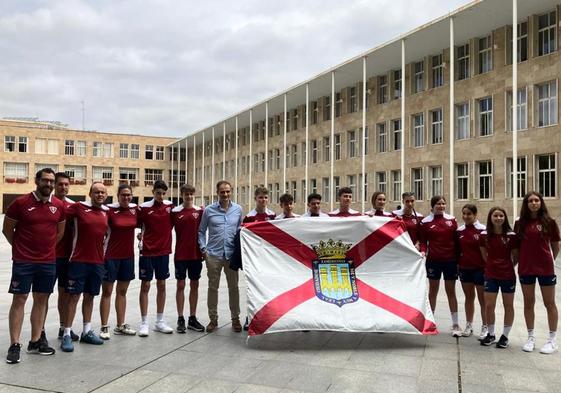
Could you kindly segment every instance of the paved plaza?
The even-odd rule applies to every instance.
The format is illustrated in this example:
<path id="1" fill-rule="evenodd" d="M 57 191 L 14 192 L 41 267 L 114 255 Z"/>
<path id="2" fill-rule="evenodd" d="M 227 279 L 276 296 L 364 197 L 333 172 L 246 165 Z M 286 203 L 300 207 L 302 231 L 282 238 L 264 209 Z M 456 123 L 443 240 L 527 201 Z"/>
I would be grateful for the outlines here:
<path id="1" fill-rule="evenodd" d="M 247 340 L 246 333 L 233 333 L 229 324 L 226 283 L 223 279 L 220 291 L 219 320 L 220 328 L 214 333 L 163 334 L 152 331 L 148 338 L 114 336 L 101 347 L 76 343 L 75 353 L 61 353 L 56 335 L 58 330 L 58 315 L 56 309 L 56 293 L 52 296 L 46 329 L 48 337 L 57 351 L 56 356 L 44 357 L 22 353 L 22 362 L 16 366 L 0 362 L 0 393 L 48 391 L 63 392 L 258 392 L 417 392 L 561 392 L 561 354 L 543 355 L 537 351 L 528 355 L 520 349 L 527 336 L 523 318 L 521 292 L 517 292 L 515 301 L 516 317 L 510 337 L 511 348 L 481 347 L 474 337 L 455 340 L 449 333 L 450 320 L 443 287 L 435 315 L 442 335 L 430 337 L 389 334 L 346 334 L 331 332 L 303 332 L 272 334 Z M 9 345 L 8 314 L 11 298 L 7 291 L 11 268 L 10 248 L 3 235 L 0 240 L 0 279 L 5 295 L 0 297 L 0 349 L 7 351 Z M 136 329 L 140 320 L 138 301 L 140 281 L 134 280 L 130 286 L 127 319 Z M 538 293 L 536 312 L 537 348 L 544 344 L 547 331 L 545 312 Z M 168 324 L 175 326 L 175 279 L 169 279 L 166 314 Z M 203 324 L 209 323 L 206 308 L 207 273 L 203 270 L 198 313 Z M 22 336 L 25 350 L 30 335 L 28 318 L 31 302 L 28 302 L 26 319 Z M 150 314 L 151 326 L 155 320 L 155 290 L 151 295 Z M 75 332 L 81 332 L 81 317 L 78 312 L 74 328 Z M 93 320 L 94 329 L 99 330 L 99 315 L 96 311 Z M 245 283 L 241 277 L 242 305 L 245 300 Z M 501 306 L 499 301 L 497 321 L 502 321 Z M 459 301 L 464 301 L 458 284 Z M 113 309 L 110 324 L 115 325 Z M 463 326 L 463 306 L 460 314 Z M 561 304 L 561 294 L 556 297 Z"/>

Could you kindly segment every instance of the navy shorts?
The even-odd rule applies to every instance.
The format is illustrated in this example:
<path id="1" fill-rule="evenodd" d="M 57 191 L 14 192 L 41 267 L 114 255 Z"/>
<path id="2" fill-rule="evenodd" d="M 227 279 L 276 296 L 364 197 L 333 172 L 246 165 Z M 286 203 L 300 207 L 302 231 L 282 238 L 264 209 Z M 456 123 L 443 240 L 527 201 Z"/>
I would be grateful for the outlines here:
<path id="1" fill-rule="evenodd" d="M 540 286 L 551 286 L 556 285 L 556 275 L 550 275 L 546 276 L 540 275 L 541 276 L 531 275 L 524 275 L 519 277 L 519 280 L 521 284 L 526 285 L 530 285 L 535 284 L 537 279 Z"/>
<path id="2" fill-rule="evenodd" d="M 174 262 L 175 268 L 175 278 L 178 280 L 185 280 L 187 276 L 191 280 L 196 281 L 200 279 L 203 264 L 201 260 L 181 260 Z"/>
<path id="3" fill-rule="evenodd" d="M 502 293 L 514 293 L 516 285 L 516 280 L 500 280 L 489 278 L 485 278 L 484 288 L 484 292 L 499 293 L 499 287 Z"/>
<path id="4" fill-rule="evenodd" d="M 9 289 L 9 293 L 16 294 L 28 294 L 30 291 L 38 293 L 52 293 L 56 278 L 56 264 L 54 263 L 15 262 L 12 266 L 12 275 Z"/>
<path id="5" fill-rule="evenodd" d="M 66 288 L 66 292 L 73 294 L 77 294 L 86 293 L 95 296 L 99 295 L 102 281 L 105 274 L 105 266 L 102 264 L 98 264 L 78 262 L 70 262 L 68 272 L 68 280 Z"/>
<path id="6" fill-rule="evenodd" d="M 462 283 L 472 283 L 476 285 L 484 285 L 484 269 L 465 269 L 459 268 L 459 278 Z"/>
<path id="7" fill-rule="evenodd" d="M 134 258 L 127 258 L 123 259 L 110 259 L 105 261 L 105 275 L 102 281 L 113 283 L 117 280 L 118 281 L 130 281 L 135 278 L 134 265 Z"/>
<path id="8" fill-rule="evenodd" d="M 170 277 L 169 268 L 169 255 L 165 255 L 163 256 L 156 256 L 150 257 L 144 256 L 140 256 L 139 263 L 139 279 L 143 281 L 151 281 L 154 277 L 158 280 L 164 280 Z"/>
<path id="9" fill-rule="evenodd" d="M 458 266 L 455 261 L 445 262 L 435 262 L 426 260 L 426 264 L 427 278 L 434 280 L 440 280 L 441 276 L 443 276 L 445 280 L 457 280 L 458 276 Z"/>
<path id="10" fill-rule="evenodd" d="M 56 262 L 56 278 L 58 281 L 58 286 L 61 287 L 66 287 L 67 284 L 68 274 L 69 257 L 57 257 Z"/>

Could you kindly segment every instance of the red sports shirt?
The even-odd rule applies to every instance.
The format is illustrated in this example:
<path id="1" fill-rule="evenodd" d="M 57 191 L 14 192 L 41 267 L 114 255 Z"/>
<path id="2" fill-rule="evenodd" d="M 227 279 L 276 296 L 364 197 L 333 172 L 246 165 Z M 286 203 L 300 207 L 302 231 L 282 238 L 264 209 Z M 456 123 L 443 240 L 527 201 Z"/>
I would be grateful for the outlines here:
<path id="1" fill-rule="evenodd" d="M 56 258 L 68 258 L 72 252 L 72 248 L 73 230 L 72 224 L 70 221 L 65 224 L 65 232 L 63 238 L 57 243 L 56 252 Z M 75 203 L 74 201 L 66 197 L 62 201 L 65 211 L 71 205 Z"/>
<path id="2" fill-rule="evenodd" d="M 142 231 L 141 256 L 162 256 L 171 254 L 172 250 L 172 225 L 171 212 L 174 207 L 172 201 L 165 200 L 160 204 L 153 199 L 144 203 L 139 206 L 138 215 L 138 221 Z"/>
<path id="3" fill-rule="evenodd" d="M 342 212 L 338 209 L 335 210 L 327 214 L 331 217 L 344 217 L 361 216 L 362 214 L 356 210 L 350 209 L 346 212 Z"/>
<path id="4" fill-rule="evenodd" d="M 551 246 L 551 242 L 560 242 L 560 237 L 559 228 L 555 220 L 550 221 L 548 233 L 544 232 L 541 222 L 537 219 L 533 219 L 528 222 L 523 233 L 519 234 L 520 248 L 518 272 L 521 276 L 526 275 L 547 276 L 555 274 L 554 269 L 554 261 Z M 515 232 L 518 233 L 519 221 L 515 223 Z"/>
<path id="5" fill-rule="evenodd" d="M 106 206 L 94 207 L 88 202 L 79 202 L 69 206 L 67 210 L 67 216 L 69 221 L 73 221 L 74 231 L 72 252 L 70 258 L 70 262 L 76 262 L 96 264 L 104 264 L 104 241 L 108 226 L 108 209 Z"/>
<path id="6" fill-rule="evenodd" d="M 394 215 L 393 213 L 377 209 L 372 209 L 365 213 L 365 214 L 369 216 L 375 216 L 390 217 L 394 217 Z"/>
<path id="7" fill-rule="evenodd" d="M 198 232 L 203 213 L 203 209 L 197 206 L 187 209 L 182 205 L 172 208 L 172 221 L 175 229 L 176 235 L 175 253 L 174 257 L 175 261 L 197 260 L 201 260 L 202 258 L 198 243 Z"/>
<path id="8" fill-rule="evenodd" d="M 276 213 L 270 209 L 266 208 L 266 211 L 263 213 L 259 213 L 254 209 L 247 214 L 243 219 L 242 224 L 250 223 L 253 222 L 257 222 L 273 220 L 276 218 Z"/>
<path id="9" fill-rule="evenodd" d="M 505 235 L 500 235 L 494 234 L 488 235 L 486 231 L 482 231 L 480 237 L 480 247 L 485 248 L 488 254 L 485 266 L 485 277 L 498 280 L 515 280 L 516 278 L 512 257 L 512 250 L 518 248 L 518 243 L 516 234 L 513 232 L 509 232 Z"/>
<path id="10" fill-rule="evenodd" d="M 480 249 L 480 240 L 481 232 L 487 228 L 477 221 L 473 224 L 460 226 L 456 232 L 457 242 L 459 249 L 459 257 L 458 261 L 459 267 L 463 269 L 474 270 L 484 269 L 485 265 Z"/>
<path id="11" fill-rule="evenodd" d="M 450 262 L 456 260 L 456 251 L 455 234 L 457 227 L 457 223 L 454 217 L 448 214 L 440 215 L 436 215 L 430 214 L 421 221 L 420 234 L 420 250 L 427 253 L 427 259 L 434 262 Z"/>
<path id="12" fill-rule="evenodd" d="M 416 212 L 410 215 L 406 215 L 402 209 L 391 212 L 396 216 L 402 219 L 406 227 L 408 233 L 414 245 L 419 241 L 420 229 L 421 220 L 425 217 L 421 214 Z"/>
<path id="13" fill-rule="evenodd" d="M 105 260 L 114 259 L 125 259 L 134 257 L 134 242 L 135 230 L 137 226 L 137 205 L 132 203 L 126 208 L 120 207 L 119 203 L 108 204 L 108 223 L 109 227 L 105 241 Z"/>
<path id="14" fill-rule="evenodd" d="M 55 197 L 50 196 L 46 202 L 41 201 L 33 191 L 17 198 L 9 207 L 5 216 L 17 222 L 13 238 L 12 255 L 13 262 L 55 263 L 56 259 L 56 241 L 58 224 L 65 221 L 66 217 L 63 203 Z"/>

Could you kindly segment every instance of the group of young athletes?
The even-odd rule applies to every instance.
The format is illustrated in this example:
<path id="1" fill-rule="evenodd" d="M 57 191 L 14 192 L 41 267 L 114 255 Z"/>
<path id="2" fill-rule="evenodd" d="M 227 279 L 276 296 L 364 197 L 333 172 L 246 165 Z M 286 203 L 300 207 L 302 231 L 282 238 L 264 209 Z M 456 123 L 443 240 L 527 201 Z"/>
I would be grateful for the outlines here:
<path id="1" fill-rule="evenodd" d="M 177 333 L 185 333 L 187 329 L 204 332 L 205 328 L 196 317 L 199 280 L 205 259 L 209 278 L 209 332 L 217 329 L 216 303 L 220 269 L 217 277 L 209 268 L 212 258 L 207 252 L 205 240 L 208 228 L 209 248 L 211 240 L 229 250 L 234 247 L 234 234 L 244 223 L 300 217 L 293 210 L 294 200 L 292 194 L 283 194 L 280 198 L 282 213 L 278 215 L 268 208 L 268 190 L 262 186 L 255 189 L 255 208 L 241 219 L 241 208 L 229 200 L 232 185 L 225 181 L 217 183 L 218 204 L 235 205 L 240 216 L 229 223 L 227 215 L 217 220 L 218 230 L 211 234 L 210 206 L 205 209 L 194 204 L 195 187 L 188 185 L 180 187 L 182 204 L 178 206 L 166 199 L 167 185 L 162 179 L 153 183 L 153 199 L 138 206 L 132 203 L 132 188 L 125 184 L 119 186 L 116 203 L 106 205 L 107 191 L 103 183 L 95 182 L 90 187 L 90 202 L 75 202 L 68 199 L 70 180 L 66 174 L 46 168 L 36 172 L 36 190 L 18 198 L 9 206 L 4 220 L 3 233 L 12 246 L 13 264 L 10 292 L 14 295 L 9 317 L 11 343 L 7 357 L 7 363 L 19 363 L 21 349 L 20 338 L 26 300 L 33 286 L 33 307 L 31 313 L 31 337 L 26 352 L 52 356 L 56 351 L 48 345 L 44 328 L 49 296 L 58 280 L 59 337 L 62 351 L 73 352 L 75 341 L 99 345 L 110 339 L 109 320 L 112 293 L 115 289 L 116 325 L 112 333 L 132 336 L 138 333 L 125 321 L 127 288 L 135 276 L 135 235 L 140 241 L 138 272 L 141 283 L 139 299 L 141 316 L 138 336 L 149 336 L 148 299 L 152 279 L 156 279 L 156 321 L 153 330 L 169 334 L 175 330 L 165 322 L 166 280 L 169 276 L 169 257 L 172 252 L 172 230 L 176 233 L 174 264 L 176 281 Z M 401 209 L 391 212 L 385 211 L 386 194 L 378 191 L 372 195 L 372 209 L 364 213 L 371 216 L 397 217 L 402 220 L 414 246 L 426 257 L 430 307 L 434 310 L 442 276 L 452 318 L 452 336 L 469 338 L 473 333 L 476 294 L 480 305 L 482 325 L 479 339 L 482 345 L 508 346 L 508 337 L 514 318 L 513 302 L 516 285 L 516 264 L 524 299 L 524 313 L 529 337 L 522 350 L 532 352 L 535 346 L 534 321 L 535 283 L 539 283 L 548 318 L 549 334 L 541 353 L 557 352 L 556 333 L 558 316 L 555 301 L 555 283 L 554 261 L 559 251 L 559 227 L 549 214 L 542 196 L 533 190 L 524 197 L 519 218 L 512 230 L 505 209 L 496 206 L 488 212 L 485 226 L 478 221 L 476 205 L 466 204 L 462 209 L 463 225 L 459 227 L 454 217 L 446 213 L 446 200 L 442 195 L 431 198 L 431 213 L 425 217 L 415 211 L 415 194 L 408 192 L 403 194 Z M 351 208 L 353 195 L 351 188 L 343 187 L 337 193 L 339 208 L 327 214 L 321 211 L 321 195 L 314 193 L 307 196 L 307 210 L 301 217 L 349 217 L 363 214 Z M 495 304 L 500 289 L 505 307 L 504 328 L 498 341 L 495 332 Z M 455 284 L 459 276 L 465 296 L 466 327 L 462 330 L 459 323 Z M 100 310 L 101 328 L 99 336 L 92 328 L 93 299 L 101 292 Z M 80 336 L 73 332 L 72 325 L 81 294 L 82 300 L 83 330 Z M 229 275 L 225 266 L 232 311 L 233 289 L 237 290 L 237 276 Z M 184 318 L 185 291 L 187 277 L 189 281 L 189 316 Z M 232 312 L 232 330 L 240 332 L 239 304 L 237 314 Z M 227 238 L 216 238 L 227 232 Z"/>

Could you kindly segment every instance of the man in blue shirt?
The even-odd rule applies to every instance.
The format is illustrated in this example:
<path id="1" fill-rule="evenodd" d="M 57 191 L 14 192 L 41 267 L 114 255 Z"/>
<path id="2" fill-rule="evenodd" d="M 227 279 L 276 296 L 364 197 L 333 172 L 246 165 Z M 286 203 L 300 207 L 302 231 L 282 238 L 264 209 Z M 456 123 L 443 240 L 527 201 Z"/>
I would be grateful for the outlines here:
<path id="1" fill-rule="evenodd" d="M 222 268 L 225 273 L 229 291 L 229 305 L 231 314 L 232 328 L 235 332 L 241 332 L 242 328 L 239 317 L 240 311 L 238 281 L 238 272 L 229 268 L 229 261 L 234 251 L 234 238 L 242 220 L 242 211 L 241 206 L 231 201 L 231 184 L 223 180 L 218 182 L 216 188 L 219 200 L 205 208 L 199 228 L 198 239 L 201 251 L 206 262 L 208 278 L 208 297 L 207 302 L 210 322 L 206 328 L 206 332 L 214 332 L 218 326 L 218 316 L 217 312 L 218 298 L 218 292 Z"/>

